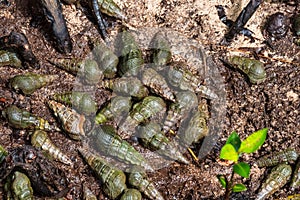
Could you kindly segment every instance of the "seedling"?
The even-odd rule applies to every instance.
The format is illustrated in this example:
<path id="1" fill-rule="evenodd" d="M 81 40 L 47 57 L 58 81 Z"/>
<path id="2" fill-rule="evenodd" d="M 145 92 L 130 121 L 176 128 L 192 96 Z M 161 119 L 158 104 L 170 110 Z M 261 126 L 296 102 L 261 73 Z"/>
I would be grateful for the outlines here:
<path id="1" fill-rule="evenodd" d="M 235 173 L 241 176 L 241 177 L 248 178 L 250 173 L 250 164 L 243 162 L 238 162 L 239 158 L 244 152 L 249 154 L 254 152 L 259 149 L 264 142 L 266 138 L 268 129 L 264 128 L 255 132 L 248 136 L 245 140 L 241 141 L 237 133 L 233 131 L 227 140 L 225 145 L 221 148 L 220 158 L 226 160 L 233 161 L 234 163 L 232 172 L 229 182 L 225 175 L 218 175 L 217 177 L 222 186 L 226 189 L 225 196 L 225 200 L 229 200 L 229 195 L 230 197 L 231 192 L 240 192 L 248 190 L 244 184 L 238 183 L 233 184 L 233 178 Z"/>

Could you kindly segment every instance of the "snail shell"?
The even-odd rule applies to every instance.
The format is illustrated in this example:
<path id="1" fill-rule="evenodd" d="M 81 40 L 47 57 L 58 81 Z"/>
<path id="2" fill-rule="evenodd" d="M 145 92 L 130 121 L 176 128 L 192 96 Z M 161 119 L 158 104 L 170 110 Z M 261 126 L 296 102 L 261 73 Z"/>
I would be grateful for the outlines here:
<path id="1" fill-rule="evenodd" d="M 147 176 L 146 173 L 145 173 L 140 170 L 133 170 L 133 171 L 129 173 L 128 179 L 128 183 L 132 186 L 136 188 L 143 193 L 150 199 L 159 200 L 164 200 L 163 196 L 161 194 L 155 187 L 153 183 L 149 181 Z"/>
<path id="2" fill-rule="evenodd" d="M 95 114 L 97 109 L 97 104 L 89 93 L 76 91 L 71 91 L 73 92 L 67 92 L 53 95 L 52 99 L 59 102 L 64 103 L 71 106 L 75 106 L 73 107 L 80 112 L 80 113 L 88 115 Z"/>
<path id="3" fill-rule="evenodd" d="M 77 140 L 81 140 L 82 137 L 85 136 L 85 132 L 89 130 L 91 125 L 91 123 L 85 117 L 85 116 L 78 113 L 73 109 L 67 107 L 62 104 L 57 102 L 53 100 L 49 100 L 48 102 L 48 106 L 50 107 L 54 114 L 59 120 L 63 129 L 72 139 Z"/>
<path id="4" fill-rule="evenodd" d="M 299 188 L 300 184 L 300 162 L 298 159 L 298 161 L 295 168 L 292 176 L 292 180 L 290 186 L 290 187 L 296 189 L 294 188 Z"/>
<path id="5" fill-rule="evenodd" d="M 266 74 L 263 63 L 257 60 L 255 60 L 248 58 L 236 56 L 232 56 L 234 57 L 229 58 L 229 62 L 233 65 L 235 66 L 245 73 L 248 77 L 251 83 L 259 83 L 264 81 L 266 77 Z"/>
<path id="6" fill-rule="evenodd" d="M 142 198 L 141 194 L 138 190 L 134 189 L 129 189 L 125 190 L 125 191 L 123 195 L 122 195 L 120 200 L 141 200 Z"/>
<path id="7" fill-rule="evenodd" d="M 181 121 L 190 110 L 198 105 L 198 101 L 197 97 L 195 93 L 190 91 L 181 91 L 183 92 L 178 92 L 176 95 L 176 102 L 171 104 L 170 109 L 169 109 L 166 117 L 164 122 L 163 131 L 166 133 L 177 123 Z"/>
<path id="8" fill-rule="evenodd" d="M 120 78 L 112 80 L 105 80 L 100 83 L 100 87 L 108 88 L 112 90 L 116 93 L 119 94 L 126 96 L 130 96 L 138 98 L 142 98 L 148 96 L 148 89 L 144 86 L 140 80 L 135 77 L 123 77 L 121 78 Z"/>
<path id="9" fill-rule="evenodd" d="M 152 91 L 153 89 L 153 92 L 166 99 L 174 102 L 175 100 L 175 98 L 172 91 L 169 87 L 166 81 L 163 76 L 162 76 L 152 68 L 148 68 L 144 70 L 142 76 L 142 80 L 143 84 L 151 88 Z"/>
<path id="10" fill-rule="evenodd" d="M 200 102 L 197 110 L 192 116 L 189 120 L 187 127 L 183 127 L 186 129 L 179 135 L 181 142 L 182 140 L 183 144 L 190 145 L 190 144 L 198 142 L 200 139 L 208 135 L 209 129 L 207 125 L 207 121 L 209 117 L 208 114 L 208 108 L 206 103 L 204 102 Z"/>
<path id="11" fill-rule="evenodd" d="M 290 166 L 285 164 L 280 164 L 278 165 L 272 169 L 271 173 L 270 173 L 265 181 L 262 185 L 260 191 L 257 196 L 256 199 L 257 200 L 263 200 L 265 199 L 274 193 L 287 183 L 292 173 L 292 170 Z"/>
<path id="12" fill-rule="evenodd" d="M 100 70 L 96 61 L 94 60 L 89 59 L 83 60 L 72 58 L 59 58 L 55 59 L 49 60 L 49 62 L 62 69 L 76 76 L 78 75 L 78 77 L 84 80 L 87 84 L 94 85 L 98 83 L 99 83 L 99 81 L 103 79 L 103 75 L 101 70 Z"/>
<path id="13" fill-rule="evenodd" d="M 154 36 L 150 44 L 151 46 L 149 47 L 153 49 L 152 58 L 152 62 L 154 63 L 154 67 L 160 66 L 164 66 L 171 62 L 171 58 L 172 60 L 172 55 L 169 42 L 164 35 L 163 32 L 157 32 Z"/>
<path id="14" fill-rule="evenodd" d="M 11 66 L 18 68 L 21 68 L 22 67 L 22 63 L 20 59 L 18 57 L 16 53 L 8 51 L 2 50 L 0 50 L 0 67 L 8 65 Z"/>
<path id="15" fill-rule="evenodd" d="M 111 156 L 127 164 L 140 166 L 147 170 L 153 171 L 152 167 L 149 165 L 143 155 L 138 152 L 133 146 L 124 140 L 121 139 L 117 134 L 115 130 L 112 126 L 107 125 L 103 125 L 101 126 L 95 126 L 95 128 L 89 133 L 88 138 L 91 142 L 89 145 L 95 150 L 95 151 L 104 153 L 106 155 Z"/>
<path id="16" fill-rule="evenodd" d="M 33 200 L 33 191 L 29 178 L 24 174 L 20 172 L 16 171 L 15 170 L 13 177 L 11 188 L 13 193 L 14 199 L 25 200 Z"/>
<path id="17" fill-rule="evenodd" d="M 259 158 L 256 162 L 259 168 L 260 167 L 265 167 L 274 166 L 283 162 L 290 162 L 295 161 L 298 159 L 299 155 L 295 150 L 289 148 L 283 151 L 278 152 L 263 156 L 264 157 Z"/>
<path id="18" fill-rule="evenodd" d="M 120 32 L 119 39 L 120 41 L 117 40 L 117 43 L 120 43 L 120 47 L 117 47 L 117 49 L 121 49 L 121 55 L 120 59 L 118 72 L 120 76 L 126 75 L 127 76 L 131 75 L 135 76 L 138 74 L 144 63 L 144 61 L 142 57 L 142 53 L 133 36 L 130 32 L 125 31 L 121 33 Z"/>
<path id="19" fill-rule="evenodd" d="M 129 115 L 124 122 L 119 128 L 119 130 L 123 132 L 128 134 L 129 136 L 133 134 L 136 126 L 140 123 L 153 116 L 160 112 L 165 111 L 166 107 L 166 106 L 165 102 L 161 98 L 153 96 L 149 96 L 144 98 L 142 102 L 137 103 L 133 106 L 133 110 L 131 111 Z"/>
<path id="20" fill-rule="evenodd" d="M 96 174 L 103 184 L 103 189 L 106 195 L 108 195 L 110 199 L 115 199 L 122 194 L 122 193 L 127 187 L 125 183 L 126 181 L 126 177 L 124 173 L 122 171 L 111 166 L 105 161 L 99 157 L 85 149 L 81 148 L 77 148 L 85 160 L 93 170 Z"/>
<path id="21" fill-rule="evenodd" d="M 102 42 L 99 41 L 94 44 L 94 47 L 92 52 L 94 58 L 98 64 L 99 67 L 103 72 L 104 77 L 108 78 L 112 78 L 116 75 L 117 69 L 117 67 L 119 60 L 117 56 Z"/>
<path id="22" fill-rule="evenodd" d="M 161 130 L 161 128 L 159 124 L 151 122 L 144 126 L 139 126 L 138 130 L 140 134 L 138 134 L 142 141 L 144 145 L 145 146 L 151 149 L 155 150 L 160 154 L 164 156 L 166 156 L 170 159 L 174 159 L 186 164 L 189 164 L 189 162 L 182 154 L 179 150 L 164 134 Z"/>
<path id="23" fill-rule="evenodd" d="M 57 79 L 58 79 L 59 76 L 57 75 L 50 75 L 30 74 L 26 74 L 24 75 L 17 75 L 10 79 L 9 82 L 10 87 L 17 91 L 21 91 L 23 94 L 28 95 L 32 94 L 32 93 L 41 88 L 47 85 Z"/>
<path id="24" fill-rule="evenodd" d="M 126 16 L 125 15 L 118 5 L 112 0 L 97 0 L 99 7 L 101 12 L 113 17 L 120 18 L 118 19 L 126 20 Z"/>
<path id="25" fill-rule="evenodd" d="M 40 148 L 46 152 L 55 159 L 56 159 L 63 163 L 71 166 L 73 165 L 71 160 L 69 159 L 67 155 L 66 155 L 56 146 L 53 143 L 48 136 L 48 134 L 44 131 L 40 130 L 36 130 L 31 137 L 31 144 L 35 147 Z"/>
<path id="26" fill-rule="evenodd" d="M 129 111 L 131 107 L 131 97 L 127 97 L 117 96 L 115 97 L 113 97 L 109 103 L 104 107 L 100 110 L 100 112 L 96 114 L 95 120 L 97 124 L 101 124 L 107 122 L 107 121 L 119 116 L 123 113 L 129 113 Z"/>
<path id="27" fill-rule="evenodd" d="M 11 105 L 4 109 L 2 112 L 3 117 L 7 119 L 9 124 L 10 125 L 15 128 L 20 129 L 36 129 L 52 131 L 60 131 L 60 129 L 54 125 L 50 125 L 48 121 L 47 121 L 42 118 L 34 116 L 33 114 L 25 110 L 23 110 L 13 105 Z"/>

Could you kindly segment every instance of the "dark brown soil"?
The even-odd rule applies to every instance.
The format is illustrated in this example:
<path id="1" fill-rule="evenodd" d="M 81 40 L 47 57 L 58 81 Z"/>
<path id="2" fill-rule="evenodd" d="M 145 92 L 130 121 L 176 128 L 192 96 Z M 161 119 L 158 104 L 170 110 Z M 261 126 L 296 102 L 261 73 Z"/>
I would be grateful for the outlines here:
<path id="1" fill-rule="evenodd" d="M 229 18 L 235 19 L 242 8 L 249 1 L 202 1 L 166 0 L 140 1 L 126 0 L 121 2 L 116 1 L 128 16 L 128 24 L 135 28 L 154 27 L 163 27 L 172 29 L 200 43 L 204 51 L 212 60 L 220 74 L 221 81 L 211 80 L 214 84 L 220 84 L 220 88 L 225 87 L 226 110 L 222 119 L 223 124 L 217 124 L 210 123 L 211 128 L 217 136 L 216 144 L 211 151 L 196 163 L 188 153 L 184 153 L 193 164 L 187 165 L 173 163 L 169 166 L 147 174 L 166 199 L 221 199 L 225 192 L 217 181 L 216 174 L 223 174 L 229 177 L 231 173 L 231 165 L 218 159 L 220 150 L 231 131 L 237 131 L 242 139 L 257 130 L 265 127 L 269 128 L 268 135 L 264 145 L 255 153 L 242 156 L 242 160 L 252 165 L 250 178 L 244 179 L 237 177 L 233 180 L 246 184 L 248 191 L 232 195 L 232 199 L 253 199 L 258 191 L 261 184 L 271 168 L 259 168 L 254 164 L 255 160 L 263 155 L 290 147 L 300 152 L 300 118 L 299 114 L 300 74 L 300 48 L 293 43 L 294 36 L 290 29 L 284 38 L 273 42 L 274 50 L 263 44 L 262 30 L 267 17 L 279 10 L 289 17 L 297 13 L 295 6 L 278 3 L 264 2 L 255 14 L 247 24 L 247 28 L 254 32 L 257 39 L 255 43 L 251 43 L 243 36 L 238 36 L 229 47 L 225 47 L 218 45 L 227 29 L 217 17 L 215 5 L 224 5 Z M 55 124 L 55 119 L 45 104 L 47 97 L 52 94 L 73 89 L 75 78 L 67 73 L 56 68 L 47 62 L 47 59 L 67 56 L 58 53 L 53 47 L 49 35 L 41 28 L 30 27 L 31 16 L 27 11 L 23 1 L 18 0 L 12 1 L 9 7 L 0 7 L 0 36 L 8 35 L 12 31 L 22 32 L 27 36 L 34 53 L 40 61 L 41 69 L 15 69 L 8 66 L 0 68 L 0 96 L 5 98 L 7 102 L 0 102 L 0 110 L 9 104 L 14 104 L 50 121 Z M 50 137 L 56 144 L 70 156 L 74 163 L 74 168 L 55 162 L 67 174 L 72 188 L 65 199 L 80 199 L 82 183 L 86 184 L 96 194 L 99 199 L 107 199 L 101 189 L 101 185 L 89 168 L 75 150 L 82 143 L 76 142 L 59 132 L 50 132 Z M 86 57 L 89 51 L 88 44 L 88 37 L 100 38 L 98 31 L 82 12 L 74 6 L 67 5 L 63 7 L 73 44 L 73 52 L 67 57 Z M 238 71 L 226 66 L 218 59 L 235 54 L 254 57 L 248 52 L 237 51 L 239 47 L 264 47 L 264 57 L 259 56 L 259 60 L 265 63 L 267 78 L 262 84 L 251 84 L 245 75 Z M 35 72 L 45 74 L 60 74 L 59 80 L 27 97 L 13 92 L 7 87 L 8 79 L 17 74 L 22 74 L 28 72 Z M 7 148 L 14 147 L 30 143 L 26 131 L 15 130 L 9 127 L 6 121 L 1 118 L 0 125 L 0 144 Z M 288 184 L 273 195 L 270 199 L 283 199 L 290 195 L 300 193 L 299 189 L 290 191 Z M 109 34 L 115 35 L 120 27 L 119 21 L 109 17 Z M 97 101 L 101 106 L 109 97 L 110 93 L 102 90 L 97 90 Z M 200 144 L 192 150 L 199 151 Z M 4 189 L 0 188 L 0 196 Z"/>

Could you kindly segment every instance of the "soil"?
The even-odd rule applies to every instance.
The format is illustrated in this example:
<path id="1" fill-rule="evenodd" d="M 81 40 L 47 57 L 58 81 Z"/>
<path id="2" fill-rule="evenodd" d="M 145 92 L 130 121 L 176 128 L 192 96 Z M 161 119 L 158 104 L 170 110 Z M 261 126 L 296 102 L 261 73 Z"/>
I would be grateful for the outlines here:
<path id="1" fill-rule="evenodd" d="M 219 153 L 230 133 L 235 130 L 243 139 L 253 132 L 266 127 L 269 128 L 266 141 L 258 151 L 252 154 L 242 156 L 240 160 L 250 163 L 252 167 L 249 179 L 235 177 L 234 181 L 244 183 L 249 190 L 231 195 L 231 199 L 253 199 L 271 168 L 258 168 L 254 161 L 261 156 L 288 148 L 293 148 L 300 153 L 300 119 L 299 115 L 300 73 L 300 47 L 292 43 L 295 38 L 291 26 L 286 36 L 272 42 L 273 49 L 268 46 L 264 42 L 268 36 L 263 35 L 263 28 L 268 16 L 280 11 L 290 18 L 299 12 L 296 6 L 278 2 L 264 1 L 246 25 L 247 28 L 254 32 L 255 42 L 251 44 L 249 39 L 241 35 L 237 36 L 229 46 L 221 46 L 220 43 L 228 29 L 218 18 L 215 5 L 224 5 L 229 19 L 235 20 L 238 14 L 249 1 L 235 1 L 223 0 L 215 1 L 187 0 L 158 0 L 148 1 L 118 0 L 114 1 L 120 6 L 128 18 L 127 23 L 132 29 L 153 28 L 167 28 L 175 31 L 187 38 L 198 43 L 202 48 L 208 58 L 207 66 L 214 67 L 215 73 L 211 71 L 205 81 L 217 90 L 222 92 L 221 101 L 209 101 L 211 116 L 213 118 L 213 104 L 220 106 L 215 108 L 220 109 L 216 119 L 212 119 L 209 123 L 212 138 L 206 144 L 191 146 L 196 153 L 212 140 L 208 153 L 201 154 L 201 158 L 197 163 L 187 151 L 184 155 L 193 163 L 186 165 L 173 162 L 166 167 L 157 170 L 153 173 L 147 173 L 150 179 L 166 199 L 222 199 L 225 193 L 216 177 L 220 173 L 230 178 L 232 164 L 219 159 Z M 8 35 L 12 30 L 24 33 L 27 37 L 35 54 L 41 63 L 41 69 L 17 69 L 7 66 L 0 68 L 0 97 L 5 97 L 5 102 L 0 101 L 0 110 L 12 103 L 52 122 L 56 123 L 55 119 L 47 107 L 45 102 L 49 96 L 57 92 L 70 91 L 74 87 L 75 77 L 51 65 L 47 60 L 52 58 L 71 57 L 85 58 L 89 54 L 88 38 L 101 38 L 95 26 L 81 10 L 73 5 L 63 5 L 63 10 L 73 44 L 73 52 L 69 55 L 64 55 L 57 52 L 53 46 L 48 31 L 43 30 L 42 26 L 35 28 L 30 26 L 31 15 L 25 2 L 20 0 L 11 1 L 11 5 L 7 7 L 1 5 L 0 12 L 1 25 L 0 30 L 0 36 Z M 86 184 L 100 199 L 108 199 L 101 189 L 101 185 L 87 165 L 78 154 L 76 148 L 82 144 L 70 139 L 65 135 L 59 132 L 52 132 L 48 134 L 56 145 L 69 155 L 74 163 L 73 168 L 54 161 L 68 176 L 72 188 L 65 199 L 80 199 L 82 184 Z M 258 84 L 251 84 L 245 75 L 240 71 L 224 65 L 220 60 L 233 55 L 237 55 L 255 58 L 254 54 L 240 47 L 263 48 L 262 55 L 258 55 L 258 59 L 264 63 L 267 75 L 266 80 Z M 44 74 L 60 74 L 60 79 L 28 96 L 13 92 L 7 86 L 9 77 L 28 72 L 34 72 Z M 0 119 L 0 144 L 7 148 L 14 147 L 30 143 L 26 130 L 15 130 L 8 126 L 6 120 Z M 283 199 L 290 195 L 300 193 L 299 189 L 291 190 L 287 184 L 272 195 L 269 199 Z M 112 36 L 117 33 L 121 25 L 119 20 L 105 16 L 108 23 L 108 34 Z M 110 96 L 109 92 L 99 89 L 96 93 L 98 105 L 104 104 Z M 1 187 L 0 192 L 1 197 L 3 192 Z"/>

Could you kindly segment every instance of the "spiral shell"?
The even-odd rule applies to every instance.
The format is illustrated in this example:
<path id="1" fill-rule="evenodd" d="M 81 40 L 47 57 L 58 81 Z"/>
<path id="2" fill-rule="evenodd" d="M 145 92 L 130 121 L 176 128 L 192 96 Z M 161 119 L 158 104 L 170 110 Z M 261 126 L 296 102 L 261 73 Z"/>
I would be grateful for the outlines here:
<path id="1" fill-rule="evenodd" d="M 105 161 L 99 157 L 93 154 L 87 150 L 82 148 L 78 148 L 79 151 L 82 155 L 85 160 L 93 170 L 96 174 L 103 184 L 103 189 L 105 193 L 109 198 L 114 199 L 121 195 L 121 194 L 127 187 L 125 183 L 126 181 L 126 177 L 124 173 L 122 171 L 111 166 Z"/>
<path id="2" fill-rule="evenodd" d="M 266 73 L 264 68 L 264 64 L 261 62 L 260 61 L 248 58 L 236 56 L 232 56 L 234 57 L 230 57 L 229 60 L 230 64 L 231 64 L 235 66 L 245 73 L 248 77 L 251 83 L 259 83 L 264 81 L 266 77 Z"/>
<path id="3" fill-rule="evenodd" d="M 148 164 L 146 160 L 134 147 L 124 140 L 121 139 L 117 134 L 115 130 L 112 126 L 107 125 L 103 125 L 101 126 L 96 126 L 90 133 L 89 131 L 88 139 L 90 140 L 91 144 L 89 144 L 95 151 L 104 153 L 106 155 L 111 156 L 127 164 L 140 166 L 147 170 L 149 170 L 153 171 L 152 167 Z"/>
<path id="4" fill-rule="evenodd" d="M 150 199 L 157 200 L 164 200 L 163 196 L 160 193 L 155 187 L 153 183 L 149 181 L 147 176 L 146 173 L 145 173 L 140 170 L 133 170 L 133 171 L 129 173 L 128 179 L 128 183 L 132 186 L 136 188 L 143 193 Z"/>
<path id="5" fill-rule="evenodd" d="M 166 156 L 170 159 L 174 159 L 185 164 L 189 164 L 189 161 L 186 159 L 175 145 L 175 144 L 170 141 L 169 140 L 164 134 L 161 130 L 161 128 L 159 124 L 150 122 L 150 123 L 144 126 L 139 126 L 138 129 L 138 135 L 141 139 L 143 143 L 143 145 L 149 148 L 157 151 L 157 153 L 162 154 L 160 155 Z"/>
<path id="6" fill-rule="evenodd" d="M 141 98 L 148 96 L 148 89 L 144 86 L 140 80 L 134 77 L 123 77 L 121 78 L 120 78 L 112 80 L 105 80 L 100 83 L 100 87 L 108 88 L 112 90 L 116 93 L 119 94 L 126 96 L 130 96 L 134 97 Z"/>
<path id="7" fill-rule="evenodd" d="M 104 77 L 109 78 L 113 78 L 116 74 L 117 70 L 117 66 L 119 61 L 118 57 L 102 42 L 98 41 L 100 42 L 96 42 L 94 45 L 93 51 L 92 51 L 94 59 L 98 64 L 99 68 L 103 71 Z"/>
<path id="8" fill-rule="evenodd" d="M 125 76 L 131 75 L 135 76 L 138 74 L 144 63 L 144 61 L 142 57 L 142 53 L 135 40 L 133 36 L 130 32 L 125 31 L 119 34 L 120 40 L 121 41 L 117 40 L 117 43 L 121 43 L 120 44 L 119 48 L 117 45 L 117 49 L 121 49 L 121 55 L 120 59 L 118 72 L 120 76 L 127 75 Z"/>
<path id="9" fill-rule="evenodd" d="M 198 106 L 198 110 L 194 113 L 190 119 L 186 128 L 179 136 L 183 144 L 190 145 L 190 144 L 198 142 L 199 140 L 208 135 L 209 129 L 207 125 L 207 121 L 209 117 L 208 114 L 208 108 L 206 103 L 204 102 L 200 102 Z"/>
<path id="10" fill-rule="evenodd" d="M 0 67 L 8 65 L 11 66 L 18 68 L 21 68 L 22 67 L 22 63 L 20 59 L 18 57 L 16 53 L 8 51 L 2 50 L 0 50 Z"/>
<path id="11" fill-rule="evenodd" d="M 114 97 L 113 97 L 109 103 L 98 112 L 95 118 L 95 121 L 97 124 L 101 124 L 106 122 L 116 117 L 121 115 L 123 113 L 128 113 L 131 107 L 131 97 L 127 97 L 118 96 Z"/>
<path id="12" fill-rule="evenodd" d="M 148 68 L 144 70 L 142 74 L 142 80 L 143 84 L 151 88 L 152 91 L 153 89 L 153 92 L 166 99 L 171 101 L 175 101 L 175 98 L 172 91 L 169 87 L 166 81 L 163 76 L 162 76 L 152 68 Z"/>
<path id="13" fill-rule="evenodd" d="M 8 153 L 2 145 L 0 145 L 0 165 L 2 163 L 5 158 L 8 154 Z"/>
<path id="14" fill-rule="evenodd" d="M 168 81 L 172 86 L 177 87 L 182 90 L 188 90 L 195 91 L 199 84 L 199 81 L 200 77 L 197 77 L 188 70 L 187 71 L 188 65 L 187 67 L 186 63 L 180 62 L 175 62 L 168 68 L 168 72 L 167 77 L 168 77 Z"/>
<path id="15" fill-rule="evenodd" d="M 92 192 L 85 184 L 83 187 L 83 200 L 97 200 L 97 198 Z"/>
<path id="16" fill-rule="evenodd" d="M 57 102 L 53 100 L 48 100 L 48 105 L 52 110 L 54 114 L 59 120 L 63 129 L 72 139 L 77 140 L 81 140 L 82 137 L 85 136 L 85 131 L 91 127 L 86 127 L 90 125 L 88 120 L 85 117 L 85 116 L 78 113 L 73 109 L 67 107 L 62 104 Z"/>
<path id="17" fill-rule="evenodd" d="M 36 129 L 52 131 L 60 131 L 60 129 L 54 125 L 50 125 L 48 121 L 44 120 L 43 118 L 37 117 L 32 114 L 13 105 L 11 105 L 3 110 L 2 113 L 3 117 L 7 119 L 9 124 L 10 125 L 15 128 L 22 129 Z"/>
<path id="18" fill-rule="evenodd" d="M 113 17 L 119 18 L 123 20 L 127 19 L 126 18 L 125 14 L 123 12 L 117 4 L 112 0 L 97 0 L 99 7 L 101 11 L 101 12 Z"/>
<path id="19" fill-rule="evenodd" d="M 174 87 L 178 88 L 182 90 L 189 90 L 196 93 L 200 93 L 206 97 L 210 99 L 215 99 L 219 97 L 209 88 L 201 84 L 200 79 L 201 81 L 201 77 L 196 74 L 194 74 L 190 71 L 188 70 L 189 68 L 186 63 L 180 62 L 173 62 L 172 66 L 168 67 L 167 70 L 167 77 L 168 83 Z"/>
<path id="20" fill-rule="evenodd" d="M 190 110 L 198 105 L 198 101 L 197 97 L 195 93 L 190 91 L 181 91 L 183 92 L 178 92 L 176 95 L 176 102 L 171 104 L 170 108 L 165 119 L 163 127 L 163 130 L 166 134 L 176 123 L 181 122 L 181 121 Z"/>
<path id="21" fill-rule="evenodd" d="M 57 75 L 49 75 L 31 74 L 27 74 L 23 75 L 17 75 L 10 79 L 9 82 L 10 87 L 16 90 L 17 91 L 21 91 L 23 94 L 28 95 L 32 94 L 32 93 L 41 88 L 47 85 L 57 79 L 58 79 L 59 76 Z"/>
<path id="22" fill-rule="evenodd" d="M 129 136 L 133 134 L 136 126 L 140 123 L 153 116 L 160 112 L 165 111 L 166 107 L 165 103 L 161 98 L 153 96 L 149 96 L 144 98 L 142 102 L 137 103 L 133 106 L 133 110 L 131 111 L 129 115 L 124 122 L 119 128 L 119 130 L 129 135 Z"/>
<path id="23" fill-rule="evenodd" d="M 96 84 L 101 80 L 103 79 L 103 74 L 101 70 L 100 70 L 96 61 L 90 59 L 82 60 L 74 58 L 57 58 L 59 59 L 55 59 L 49 60 L 49 62 L 62 69 L 74 75 L 78 75 L 78 77 L 82 79 L 88 84 L 92 85 Z"/>
<path id="24" fill-rule="evenodd" d="M 31 137 L 31 144 L 35 147 L 40 148 L 45 152 L 55 159 L 58 160 L 63 163 L 71 166 L 73 165 L 71 160 L 69 159 L 67 155 L 66 155 L 56 146 L 53 143 L 50 139 L 45 131 L 40 130 L 36 130 Z"/>
<path id="25" fill-rule="evenodd" d="M 290 186 L 292 188 L 299 188 L 300 184 L 300 160 L 298 160 L 298 161 L 295 168 L 292 176 L 292 180 Z"/>
<path id="26" fill-rule="evenodd" d="M 73 92 L 67 92 L 53 95 L 52 99 L 56 101 L 61 102 L 74 107 L 78 112 L 88 115 L 95 114 L 97 110 L 97 104 L 89 93 L 76 91 L 71 91 Z"/>
<path id="27" fill-rule="evenodd" d="M 264 157 L 259 158 L 256 162 L 259 168 L 260 167 L 265 167 L 274 166 L 283 162 L 290 162 L 295 161 L 298 159 L 299 155 L 295 150 L 289 148 L 283 151 L 278 152 L 263 156 Z"/>
<path id="28" fill-rule="evenodd" d="M 260 191 L 257 195 L 256 200 L 263 200 L 269 197 L 287 183 L 292 173 L 292 170 L 290 166 L 285 164 L 280 164 L 275 167 L 274 167 L 269 175 L 265 181 L 262 185 Z"/>
<path id="29" fill-rule="evenodd" d="M 141 200 L 142 198 L 141 194 L 138 190 L 134 189 L 127 189 L 121 197 L 120 200 Z"/>
<path id="30" fill-rule="evenodd" d="M 24 174 L 20 172 L 17 171 L 15 172 L 14 173 L 11 188 L 12 190 L 14 199 L 23 200 L 33 200 L 33 191 L 29 178 Z"/>
<path id="31" fill-rule="evenodd" d="M 153 49 L 152 58 L 152 62 L 154 63 L 154 67 L 167 65 L 171 61 L 172 57 L 172 52 L 171 54 L 170 46 L 169 42 L 164 35 L 163 32 L 157 32 L 154 36 L 150 44 L 151 46 L 149 47 Z"/>

